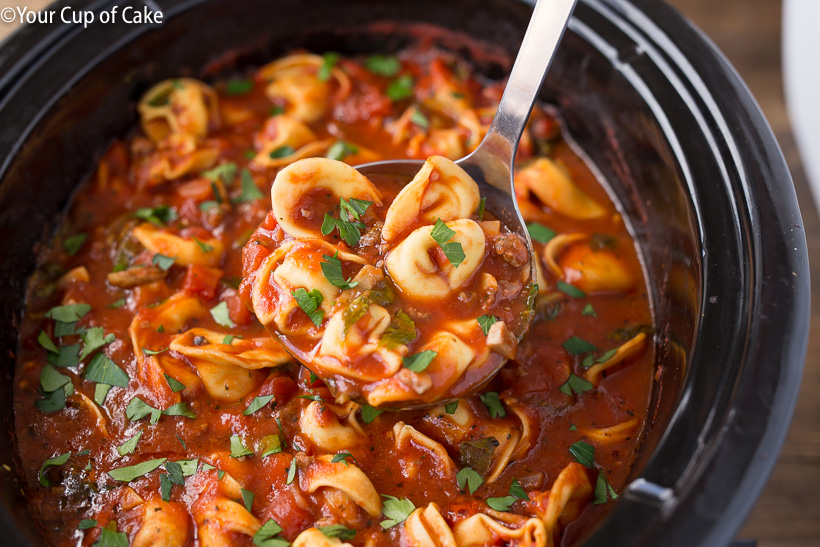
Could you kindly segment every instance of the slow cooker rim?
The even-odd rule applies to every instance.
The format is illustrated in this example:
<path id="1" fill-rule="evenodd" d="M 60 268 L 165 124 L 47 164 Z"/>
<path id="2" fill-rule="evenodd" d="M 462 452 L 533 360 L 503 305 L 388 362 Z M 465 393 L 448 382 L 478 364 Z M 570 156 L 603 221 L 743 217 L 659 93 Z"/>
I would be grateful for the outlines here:
<path id="1" fill-rule="evenodd" d="M 784 272 L 785 268 L 800 273 L 791 288 L 792 301 L 796 306 L 785 319 L 794 333 L 790 344 L 782 344 L 792 357 L 783 360 L 790 365 L 782 368 L 788 375 L 779 382 L 772 410 L 778 419 L 770 419 L 766 432 L 759 442 L 746 476 L 755 474 L 755 481 L 743 479 L 743 489 L 735 494 L 732 511 L 716 530 L 711 530 L 709 538 L 720 543 L 729 538 L 739 526 L 763 487 L 776 459 L 760 460 L 760 452 L 777 453 L 782 445 L 793 410 L 808 337 L 808 271 L 805 238 L 799 233 L 794 241 L 795 252 L 789 254 L 790 261 L 778 268 L 778 273 Z M 687 33 L 694 40 L 678 45 L 678 49 L 703 79 L 707 86 L 730 83 L 738 98 L 740 109 L 733 116 L 744 115 L 762 138 L 755 156 L 770 158 L 778 172 L 786 174 L 785 180 L 770 180 L 771 185 L 788 186 L 788 171 L 769 127 L 745 86 L 729 64 L 707 39 L 676 12 L 661 2 L 634 0 L 580 0 L 586 4 L 615 10 L 626 19 L 637 25 L 642 14 L 656 22 L 655 37 Z M 71 33 L 82 31 L 77 28 L 35 26 L 31 25 L 17 31 L 2 44 L 3 51 L 10 47 L 12 53 L 0 59 L 0 74 L 7 74 L 0 81 L 0 95 L 10 95 L 17 91 L 15 83 L 24 79 L 29 71 L 37 68 L 37 57 L 48 54 L 49 48 Z M 778 219 L 790 218 L 800 222 L 799 210 L 792 190 L 791 195 L 779 203 L 774 213 Z M 99 9 L 113 2 L 88 1 L 72 2 L 72 6 Z M 174 11 L 184 11 L 201 2 L 179 2 L 167 11 L 173 16 Z M 751 232 L 750 245 L 765 248 L 757 233 Z M 705 539 L 707 530 L 698 530 L 694 535 Z M 30 52 L 14 59 L 14 52 L 24 52 L 28 47 Z M 593 535 L 602 536 L 606 522 Z M 4 512 L 1 518 L 11 524 L 9 516 Z M 69 5 L 65 0 L 61 0 L 54 5 Z M 697 59 L 705 50 L 710 56 Z M 718 446 L 729 438 L 725 437 L 717 441 Z M 753 201 L 755 196 L 746 196 Z"/>

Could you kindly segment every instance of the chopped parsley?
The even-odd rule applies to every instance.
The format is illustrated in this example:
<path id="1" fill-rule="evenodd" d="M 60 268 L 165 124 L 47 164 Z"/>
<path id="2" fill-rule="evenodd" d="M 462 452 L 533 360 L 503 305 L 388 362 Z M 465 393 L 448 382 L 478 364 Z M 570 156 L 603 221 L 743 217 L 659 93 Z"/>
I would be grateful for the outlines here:
<path id="1" fill-rule="evenodd" d="M 253 90 L 254 84 L 252 80 L 248 79 L 231 79 L 226 83 L 225 91 L 227 95 L 232 96 L 244 95 Z"/>
<path id="2" fill-rule="evenodd" d="M 233 203 L 242 203 L 254 201 L 263 198 L 264 194 L 258 188 L 250 172 L 247 168 L 242 168 L 240 179 L 241 181 L 241 194 L 237 197 L 233 199 Z"/>
<path id="3" fill-rule="evenodd" d="M 608 482 L 603 469 L 599 469 L 599 471 L 594 492 L 594 500 L 593 504 L 603 504 L 610 500 L 616 500 L 619 496 Z"/>
<path id="4" fill-rule="evenodd" d="M 137 434 L 117 447 L 117 450 L 121 457 L 133 453 L 145 430 L 140 430 Z"/>
<path id="5" fill-rule="evenodd" d="M 588 302 L 582 311 L 582 315 L 587 316 L 597 317 L 597 314 L 593 306 L 589 303 Z"/>
<path id="6" fill-rule="evenodd" d="M 503 418 L 506 416 L 506 412 L 501 402 L 497 392 L 489 392 L 479 395 L 480 400 L 486 407 L 491 418 Z"/>
<path id="7" fill-rule="evenodd" d="M 169 386 L 174 393 L 177 393 L 184 390 L 186 386 L 166 373 L 164 373 L 164 376 L 169 385 Z"/>
<path id="8" fill-rule="evenodd" d="M 412 113 L 410 117 L 410 121 L 425 131 L 429 129 L 430 124 L 429 120 L 420 109 L 414 108 Z"/>
<path id="9" fill-rule="evenodd" d="M 130 482 L 155 470 L 167 461 L 167 458 L 160 458 L 150 460 L 133 465 L 110 470 L 106 473 L 113 479 L 122 482 Z"/>
<path id="10" fill-rule="evenodd" d="M 466 256 L 463 250 L 461 243 L 448 241 L 457 233 L 450 228 L 439 218 L 436 221 L 434 228 L 431 230 L 430 235 L 436 242 L 442 250 L 450 263 L 456 268 L 465 260 Z"/>
<path id="11" fill-rule="evenodd" d="M 352 144 L 342 140 L 338 140 L 329 147 L 326 156 L 327 158 L 340 161 L 348 156 L 357 154 L 359 152 L 359 148 Z"/>
<path id="12" fill-rule="evenodd" d="M 301 309 L 307 314 L 313 324 L 318 327 L 321 326 L 324 315 L 324 312 L 319 308 L 324 298 L 322 294 L 318 289 L 314 289 L 309 292 L 303 288 L 299 288 L 292 292 L 292 295 Z"/>
<path id="13" fill-rule="evenodd" d="M 209 170 L 202 172 L 202 175 L 214 182 L 220 180 L 227 185 L 231 185 L 235 180 L 238 170 L 237 164 L 233 162 L 225 162 Z"/>
<path id="14" fill-rule="evenodd" d="M 279 159 L 287 157 L 292 155 L 295 153 L 295 149 L 289 145 L 283 145 L 273 150 L 268 154 L 271 159 Z"/>
<path id="15" fill-rule="evenodd" d="M 228 328 L 233 328 L 237 325 L 231 320 L 227 304 L 224 300 L 210 309 L 210 313 L 215 322 L 221 326 Z"/>
<path id="16" fill-rule="evenodd" d="M 143 220 L 145 220 L 159 227 L 163 227 L 177 219 L 178 215 L 175 209 L 168 205 L 161 205 L 161 206 L 150 208 L 140 208 L 135 211 L 134 216 Z"/>
<path id="17" fill-rule="evenodd" d="M 252 507 L 255 497 L 255 493 L 252 492 L 243 488 L 242 487 L 241 492 L 243 503 L 248 512 L 251 512 Z"/>
<path id="18" fill-rule="evenodd" d="M 393 316 L 390 323 L 386 329 L 380 340 L 380 344 L 388 349 L 393 349 L 401 345 L 406 345 L 413 341 L 417 337 L 414 321 L 402 310 L 398 310 Z"/>
<path id="19" fill-rule="evenodd" d="M 236 458 L 253 455 L 255 453 L 244 446 L 240 437 L 237 433 L 230 436 L 231 457 Z"/>
<path id="20" fill-rule="evenodd" d="M 84 243 L 87 239 L 88 235 L 85 233 L 78 233 L 68 237 L 63 241 L 63 248 L 70 256 L 74 256 L 80 249 Z"/>
<path id="21" fill-rule="evenodd" d="M 242 414 L 248 417 L 264 407 L 274 399 L 274 395 L 270 395 L 260 396 L 255 397 L 248 406 Z"/>
<path id="22" fill-rule="evenodd" d="M 323 61 L 317 73 L 317 77 L 319 81 L 328 81 L 331 76 L 332 70 L 341 58 L 340 54 L 333 52 L 328 52 L 323 55 Z"/>
<path id="23" fill-rule="evenodd" d="M 594 465 L 595 447 L 583 441 L 579 441 L 569 446 L 569 451 L 574 458 L 581 464 L 588 468 L 592 469 Z"/>
<path id="24" fill-rule="evenodd" d="M 261 457 L 263 458 L 276 453 L 281 453 L 283 449 L 282 441 L 278 434 L 272 434 L 263 437 L 261 445 L 262 450 Z"/>
<path id="25" fill-rule="evenodd" d="M 597 349 L 593 344 L 576 336 L 573 336 L 562 343 L 562 347 L 573 356 L 596 351 Z"/>
<path id="26" fill-rule="evenodd" d="M 207 244 L 195 237 L 193 239 L 197 244 L 201 251 L 205 253 L 208 253 L 214 250 L 214 246 Z"/>
<path id="27" fill-rule="evenodd" d="M 365 423 L 371 423 L 384 411 L 369 405 L 364 405 L 361 409 L 361 414 L 362 418 Z"/>
<path id="28" fill-rule="evenodd" d="M 338 538 L 343 541 L 347 541 L 353 539 L 356 534 L 355 530 L 347 528 L 344 525 L 338 524 L 323 526 L 318 526 L 317 529 L 328 538 Z"/>
<path id="29" fill-rule="evenodd" d="M 456 475 L 457 483 L 460 489 L 464 490 L 469 489 L 470 494 L 472 494 L 483 484 L 484 480 L 482 476 L 477 472 L 469 467 L 463 467 Z"/>
<path id="30" fill-rule="evenodd" d="M 284 530 L 274 519 L 268 519 L 253 536 L 253 542 L 256 547 L 288 547 L 291 543 L 282 538 L 277 537 Z"/>
<path id="31" fill-rule="evenodd" d="M 479 204 L 475 214 L 479 221 L 483 220 L 483 218 L 485 210 L 486 201 L 486 197 L 482 197 L 479 202 Z"/>
<path id="32" fill-rule="evenodd" d="M 360 222 L 361 217 L 373 202 L 353 198 L 349 202 L 341 197 L 339 219 L 334 218 L 329 212 L 326 212 L 321 226 L 321 233 L 326 236 L 331 234 L 334 230 L 338 229 L 340 237 L 352 247 L 358 244 L 361 237 L 361 232 L 366 226 Z"/>
<path id="33" fill-rule="evenodd" d="M 80 355 L 81 360 L 85 358 L 96 350 L 105 345 L 112 343 L 115 339 L 114 334 L 105 335 L 103 327 L 92 327 L 80 334 L 80 336 L 83 342 L 83 349 Z"/>
<path id="34" fill-rule="evenodd" d="M 45 475 L 47 468 L 54 466 L 60 466 L 65 464 L 71 456 L 73 452 L 69 452 L 47 459 L 43 463 L 38 473 L 38 476 L 41 486 L 47 487 L 53 485 Z"/>
<path id="35" fill-rule="evenodd" d="M 437 354 L 437 352 L 433 350 L 424 350 L 422 352 L 402 358 L 403 367 L 415 373 L 423 372 L 430 364 Z"/>
<path id="36" fill-rule="evenodd" d="M 498 318 L 492 315 L 484 315 L 477 318 L 477 321 L 481 328 L 485 336 L 487 336 L 492 325 L 498 321 Z"/>
<path id="37" fill-rule="evenodd" d="M 377 55 L 370 55 L 365 61 L 366 68 L 371 72 L 377 75 L 388 77 L 392 77 L 398 74 L 401 69 L 401 63 L 395 56 Z"/>
<path id="38" fill-rule="evenodd" d="M 348 466 L 347 458 L 351 458 L 354 462 L 358 464 L 357 459 L 348 452 L 342 452 L 342 453 L 335 454 L 331 460 L 331 463 L 338 463 L 340 462 L 345 464 L 345 466 Z"/>
<path id="39" fill-rule="evenodd" d="M 177 257 L 170 257 L 160 254 L 155 254 L 151 262 L 156 266 L 165 271 L 169 270 L 174 263 Z"/>
<path id="40" fill-rule="evenodd" d="M 407 519 L 416 508 L 412 501 L 405 499 L 399 499 L 393 496 L 386 495 L 382 495 L 385 499 L 382 505 L 382 513 L 387 519 L 379 524 L 385 530 L 399 524 Z"/>
<path id="41" fill-rule="evenodd" d="M 445 412 L 448 414 L 453 414 L 455 413 L 457 409 L 459 404 L 459 400 L 455 400 L 445 405 Z"/>
<path id="42" fill-rule="evenodd" d="M 46 317 L 62 323 L 73 323 L 77 321 L 87 314 L 92 309 L 90 305 L 82 303 L 80 304 L 76 304 L 57 306 L 49 310 L 45 315 Z"/>
<path id="43" fill-rule="evenodd" d="M 582 290 L 574 286 L 563 281 L 559 280 L 556 284 L 556 288 L 562 292 L 574 298 L 584 298 L 586 295 Z"/>
<path id="44" fill-rule="evenodd" d="M 532 223 L 527 223 L 526 226 L 530 236 L 533 241 L 544 244 L 548 242 L 556 236 L 556 232 L 540 223 L 534 222 Z"/>
<path id="45" fill-rule="evenodd" d="M 572 393 L 578 394 L 589 391 L 594 388 L 593 384 L 574 374 L 570 374 L 568 380 L 558 388 L 560 391 L 568 395 L 572 395 Z"/>
<path id="46" fill-rule="evenodd" d="M 286 480 L 286 484 L 291 484 L 295 478 L 297 469 L 296 464 L 296 460 L 297 459 L 293 458 L 289 466 L 287 475 Z"/>
<path id="47" fill-rule="evenodd" d="M 409 75 L 404 75 L 400 76 L 391 82 L 387 87 L 385 92 L 387 97 L 392 101 L 396 102 L 411 97 L 413 94 L 414 79 Z"/>
<path id="48" fill-rule="evenodd" d="M 59 351 L 57 347 L 46 332 L 41 329 L 37 339 L 39 344 L 45 349 L 50 352 L 57 354 L 59 354 Z"/>
<path id="49" fill-rule="evenodd" d="M 94 357 L 84 371 L 83 377 L 85 380 L 107 385 L 121 387 L 127 387 L 130 379 L 127 373 L 103 353 L 97 353 Z"/>
<path id="50" fill-rule="evenodd" d="M 358 285 L 358 282 L 351 282 L 352 277 L 345 280 L 342 270 L 341 262 L 338 257 L 339 251 L 337 250 L 333 256 L 323 255 L 324 260 L 320 265 L 325 278 L 333 285 L 342 289 L 343 290 L 352 288 Z"/>

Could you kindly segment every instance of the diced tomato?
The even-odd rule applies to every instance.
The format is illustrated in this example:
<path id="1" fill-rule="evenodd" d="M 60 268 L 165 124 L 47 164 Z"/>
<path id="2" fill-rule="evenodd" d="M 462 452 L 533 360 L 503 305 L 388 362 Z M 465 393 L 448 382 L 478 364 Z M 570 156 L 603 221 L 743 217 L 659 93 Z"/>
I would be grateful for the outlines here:
<path id="1" fill-rule="evenodd" d="M 197 295 L 206 301 L 214 298 L 220 280 L 223 274 L 221 270 L 194 264 L 189 267 L 183 283 L 183 291 L 192 295 Z"/>
<path id="2" fill-rule="evenodd" d="M 314 521 L 313 517 L 311 513 L 300 507 L 296 501 L 292 492 L 287 489 L 274 496 L 270 504 L 266 509 L 263 521 L 271 518 L 277 522 L 283 529 L 282 535 L 292 541 L 303 530 L 312 526 Z"/>
<path id="3" fill-rule="evenodd" d="M 285 403 L 293 397 L 297 390 L 297 385 L 289 376 L 275 376 L 267 379 L 260 389 L 259 395 L 263 396 L 272 394 L 277 405 L 281 405 Z"/>
<path id="4" fill-rule="evenodd" d="M 230 317 L 233 322 L 240 326 L 250 324 L 255 318 L 242 301 L 237 291 L 229 289 L 224 292 L 222 296 L 228 307 Z"/>

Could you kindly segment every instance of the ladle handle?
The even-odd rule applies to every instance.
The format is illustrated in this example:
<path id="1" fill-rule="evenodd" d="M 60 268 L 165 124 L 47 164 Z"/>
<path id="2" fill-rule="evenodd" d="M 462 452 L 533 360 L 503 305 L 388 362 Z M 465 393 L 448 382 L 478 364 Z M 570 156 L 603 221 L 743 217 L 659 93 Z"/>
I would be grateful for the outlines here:
<path id="1" fill-rule="evenodd" d="M 480 163 L 485 168 L 491 165 L 498 167 L 502 162 L 511 170 L 518 141 L 522 134 L 535 100 L 577 0 L 537 0 L 529 23 L 498 108 L 496 115 L 488 132 L 476 151 L 463 161 L 467 163 Z M 511 180 L 488 177 L 488 182 L 511 195 Z M 496 185 L 505 184 L 503 188 Z"/>

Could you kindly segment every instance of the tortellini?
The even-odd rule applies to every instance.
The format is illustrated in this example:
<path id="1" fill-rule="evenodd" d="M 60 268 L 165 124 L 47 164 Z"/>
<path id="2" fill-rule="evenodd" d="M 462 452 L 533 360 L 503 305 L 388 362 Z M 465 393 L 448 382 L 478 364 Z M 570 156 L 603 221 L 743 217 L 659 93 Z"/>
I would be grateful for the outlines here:
<path id="1" fill-rule="evenodd" d="M 606 211 L 603 207 L 581 190 L 555 162 L 548 158 L 540 157 L 527 166 L 519 170 L 514 176 L 516 186 L 533 193 L 544 204 L 556 212 L 573 219 L 584 220 L 599 218 L 605 215 Z"/>
<path id="2" fill-rule="evenodd" d="M 219 120 L 218 99 L 215 91 L 209 86 L 197 80 L 186 78 L 176 78 L 163 81 L 155 85 L 144 94 L 138 105 L 143 130 L 154 142 L 158 142 L 171 134 L 185 134 L 201 138 L 206 137 L 210 126 L 218 126 Z"/>
<path id="3" fill-rule="evenodd" d="M 369 478 L 354 463 L 340 462 L 332 463 L 332 456 L 319 456 L 304 470 L 305 490 L 312 493 L 321 488 L 329 488 L 337 490 L 346 496 L 372 517 L 376 517 L 381 514 L 381 500 Z"/>
<path id="4" fill-rule="evenodd" d="M 387 242 L 392 241 L 407 231 L 418 226 L 434 224 L 437 218 L 445 222 L 467 218 L 474 214 L 478 208 L 480 200 L 479 190 L 476 184 L 463 169 L 448 159 L 438 156 L 432 156 L 426 160 L 424 165 L 411 182 L 400 191 L 388 210 L 382 230 L 382 236 Z"/>
<path id="5" fill-rule="evenodd" d="M 378 205 L 381 201 L 379 192 L 372 183 L 355 169 L 342 162 L 321 158 L 309 158 L 290 165 L 278 172 L 271 189 L 272 209 L 276 220 L 287 234 L 297 238 L 323 238 L 320 227 L 323 219 L 313 216 L 322 212 L 317 206 L 304 208 L 303 201 L 311 197 L 329 192 L 338 198 L 350 199 L 355 198 L 374 202 Z"/>
<path id="6" fill-rule="evenodd" d="M 133 230 L 134 237 L 147 249 L 153 253 L 160 254 L 173 259 L 176 264 L 187 265 L 197 264 L 210 267 L 219 265 L 224 249 L 223 243 L 218 238 L 210 238 L 203 240 L 183 238 L 169 231 L 146 222 L 136 226 Z"/>
<path id="7" fill-rule="evenodd" d="M 389 204 L 382 204 L 382 191 L 355 169 L 342 162 L 321 157 L 296 161 L 278 172 L 271 189 L 272 210 L 246 247 L 245 271 L 250 305 L 260 322 L 280 339 L 288 350 L 323 379 L 339 403 L 360 398 L 375 407 L 413 401 L 434 402 L 456 387 L 464 394 L 473 386 L 460 382 L 471 369 L 473 382 L 482 380 L 480 367 L 490 368 L 514 356 L 522 324 L 526 321 L 524 284 L 530 281 L 531 270 L 524 240 L 478 212 L 480 200 L 477 184 L 455 163 L 442 157 L 431 157 L 419 173 Z M 391 195 L 391 183 L 387 181 L 384 196 Z M 447 308 L 440 321 L 429 320 Z M 486 295 L 488 285 L 494 289 L 492 299 Z"/>
<path id="8" fill-rule="evenodd" d="M 396 284 L 405 292 L 418 298 L 440 299 L 465 285 L 480 267 L 485 255 L 485 238 L 483 229 L 475 222 L 467 218 L 446 223 L 447 227 L 456 232 L 451 241 L 460 243 L 466 257 L 457 268 L 445 257 L 431 257 L 431 251 L 437 249 L 437 242 L 430 236 L 434 226 L 423 226 L 414 231 L 388 254 L 385 260 L 386 269 Z"/>
<path id="9" fill-rule="evenodd" d="M 336 452 L 349 449 L 363 442 L 366 438 L 360 428 L 358 428 L 351 422 L 343 424 L 333 408 L 321 402 L 313 401 L 302 411 L 299 420 L 299 427 L 303 434 L 320 449 L 329 452 Z"/>
<path id="10" fill-rule="evenodd" d="M 264 167 L 278 167 L 287 165 L 299 159 L 310 157 L 325 152 L 333 140 L 319 140 L 306 124 L 294 117 L 282 114 L 269 119 L 256 138 L 256 144 L 259 151 L 253 159 L 254 164 Z M 285 154 L 281 151 L 291 151 Z"/>
<path id="11" fill-rule="evenodd" d="M 158 500 L 143 504 L 143 514 L 142 523 L 130 547 L 151 547 L 159 545 L 166 547 L 182 547 L 186 544 L 188 536 L 188 514 L 187 509 L 183 504 L 176 502 L 166 502 Z"/>
<path id="12" fill-rule="evenodd" d="M 253 339 L 235 338 L 226 343 L 226 334 L 195 327 L 187 331 L 173 340 L 170 345 L 171 350 L 186 357 L 195 368 L 206 390 L 211 398 L 227 402 L 235 402 L 243 398 L 259 386 L 267 374 L 260 369 L 276 367 L 291 360 L 290 355 L 283 350 L 278 342 L 268 337 L 262 337 Z"/>
<path id="13" fill-rule="evenodd" d="M 589 235 L 583 233 L 559 234 L 550 240 L 544 247 L 544 259 L 551 272 L 557 277 L 589 293 L 614 291 L 628 292 L 636 285 L 637 279 L 629 266 L 610 249 L 604 248 L 592 248 Z"/>
<path id="14" fill-rule="evenodd" d="M 261 68 L 256 74 L 256 78 L 267 82 L 266 95 L 274 102 L 283 101 L 286 105 L 286 112 L 298 119 L 307 123 L 313 122 L 323 116 L 329 104 L 328 98 L 331 92 L 330 79 L 320 79 L 318 73 L 324 62 L 322 56 L 307 54 L 296 54 L 280 59 Z M 347 76 L 336 67 L 330 73 L 343 89 L 350 86 Z"/>

